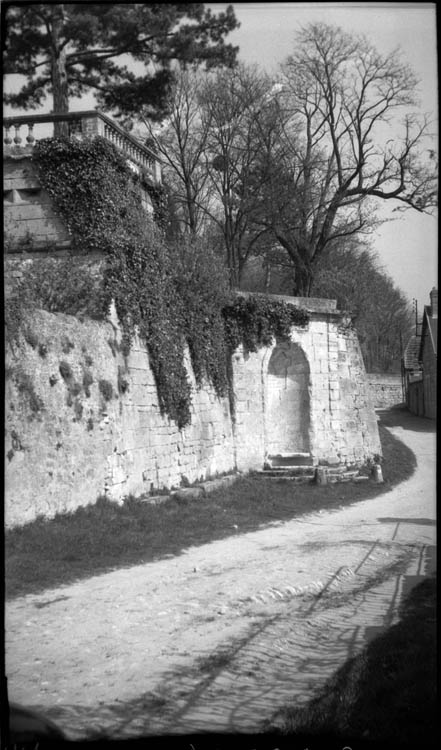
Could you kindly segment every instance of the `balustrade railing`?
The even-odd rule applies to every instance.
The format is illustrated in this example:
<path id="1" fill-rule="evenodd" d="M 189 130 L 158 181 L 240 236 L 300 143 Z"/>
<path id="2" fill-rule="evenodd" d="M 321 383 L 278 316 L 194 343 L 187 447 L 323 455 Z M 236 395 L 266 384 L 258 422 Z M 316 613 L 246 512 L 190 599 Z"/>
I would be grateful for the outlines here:
<path id="1" fill-rule="evenodd" d="M 31 151 L 37 139 L 34 133 L 34 127 L 46 124 L 67 123 L 67 136 L 78 138 L 100 135 L 115 145 L 135 168 L 140 168 L 146 172 L 156 184 L 161 182 L 161 163 L 154 153 L 105 115 L 94 110 L 81 112 L 71 112 L 63 114 L 31 115 L 4 118 L 3 122 L 4 130 L 4 144 L 7 149 L 20 149 Z M 28 128 L 24 143 L 21 133 L 21 127 Z M 11 128 L 14 134 L 12 138 Z M 46 133 L 44 137 L 49 137 Z"/>

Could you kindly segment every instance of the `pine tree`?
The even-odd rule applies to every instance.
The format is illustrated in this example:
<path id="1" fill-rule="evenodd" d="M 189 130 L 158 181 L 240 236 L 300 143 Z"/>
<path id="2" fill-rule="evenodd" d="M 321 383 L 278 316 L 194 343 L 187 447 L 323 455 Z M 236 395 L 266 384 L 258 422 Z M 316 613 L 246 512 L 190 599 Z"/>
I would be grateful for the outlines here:
<path id="1" fill-rule="evenodd" d="M 69 111 L 69 99 L 94 90 L 99 108 L 117 115 L 136 115 L 142 106 L 150 108 L 152 116 L 161 116 L 166 104 L 168 89 L 173 79 L 173 67 L 176 61 L 184 65 L 205 63 L 208 68 L 220 65 L 233 66 L 236 60 L 237 48 L 225 43 L 224 36 L 239 26 L 231 6 L 217 16 L 202 4 L 147 4 L 143 3 L 107 4 L 31 4 L 5 3 L 3 7 L 4 35 L 4 74 L 20 74 L 26 76 L 27 81 L 18 92 L 5 94 L 5 102 L 13 107 L 34 109 L 42 105 L 48 93 L 53 94 L 53 112 L 62 113 Z"/>

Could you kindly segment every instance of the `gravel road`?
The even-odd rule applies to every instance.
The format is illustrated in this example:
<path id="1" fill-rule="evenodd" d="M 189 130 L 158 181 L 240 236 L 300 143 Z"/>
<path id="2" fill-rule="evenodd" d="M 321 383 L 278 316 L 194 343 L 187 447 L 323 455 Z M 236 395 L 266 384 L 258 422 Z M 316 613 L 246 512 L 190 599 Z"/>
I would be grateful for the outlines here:
<path id="1" fill-rule="evenodd" d="M 306 702 L 331 674 L 381 630 L 396 621 L 402 593 L 435 568 L 436 520 L 435 471 L 435 435 L 433 423 L 400 412 L 400 424 L 387 428 L 417 455 L 417 469 L 409 480 L 378 497 L 338 510 L 322 511 L 246 533 L 186 550 L 179 556 L 110 572 L 36 595 L 27 595 L 6 604 L 6 663 L 10 701 L 37 709 L 56 721 L 70 739 L 94 738 L 102 732 L 113 739 L 150 735 L 199 732 L 256 732 L 275 710 L 288 701 Z"/>

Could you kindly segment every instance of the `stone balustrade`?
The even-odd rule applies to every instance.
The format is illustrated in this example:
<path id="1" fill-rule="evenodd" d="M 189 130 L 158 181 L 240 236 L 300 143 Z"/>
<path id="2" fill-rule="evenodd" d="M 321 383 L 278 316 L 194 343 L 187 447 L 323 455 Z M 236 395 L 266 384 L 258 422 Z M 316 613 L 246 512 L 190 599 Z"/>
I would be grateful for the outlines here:
<path id="1" fill-rule="evenodd" d="M 67 136 L 76 138 L 100 136 L 114 144 L 126 157 L 131 166 L 137 171 L 142 170 L 155 183 L 161 183 L 161 163 L 155 154 L 108 117 L 100 112 L 92 110 L 93 111 L 71 112 L 63 114 L 29 115 L 3 118 L 5 154 L 12 151 L 31 151 L 36 141 L 34 131 L 35 125 L 61 123 L 67 123 Z M 27 133 L 23 141 L 22 128 L 27 129 Z"/>

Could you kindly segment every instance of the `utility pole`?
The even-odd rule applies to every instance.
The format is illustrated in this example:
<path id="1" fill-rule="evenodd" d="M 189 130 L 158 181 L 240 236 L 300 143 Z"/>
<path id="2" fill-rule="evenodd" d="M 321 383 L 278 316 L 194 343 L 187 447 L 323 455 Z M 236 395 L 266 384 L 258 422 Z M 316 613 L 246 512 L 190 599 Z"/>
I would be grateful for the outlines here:
<path id="1" fill-rule="evenodd" d="M 415 314 L 415 335 L 418 336 L 418 303 L 416 298 L 413 298 L 412 303 L 413 301 L 413 307 Z"/>

